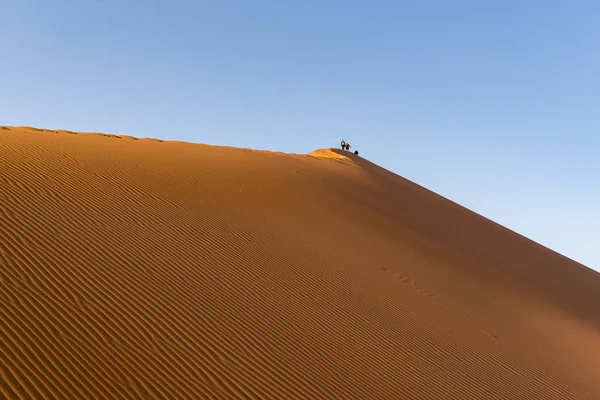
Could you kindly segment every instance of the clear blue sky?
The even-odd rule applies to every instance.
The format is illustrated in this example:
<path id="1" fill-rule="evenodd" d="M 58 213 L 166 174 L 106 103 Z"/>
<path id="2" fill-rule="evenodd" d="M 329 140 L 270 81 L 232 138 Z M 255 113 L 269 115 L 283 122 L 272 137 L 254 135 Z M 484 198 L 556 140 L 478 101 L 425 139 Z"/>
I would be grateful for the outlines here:
<path id="1" fill-rule="evenodd" d="M 0 2 L 0 125 L 19 125 L 124 134 L 301 153 L 337 145 L 343 137 L 365 157 L 592 268 L 600 269 L 600 3 L 596 1 L 503 1 L 425 0 L 403 1 L 302 0 L 192 1 L 70 0 L 4 0 Z"/>

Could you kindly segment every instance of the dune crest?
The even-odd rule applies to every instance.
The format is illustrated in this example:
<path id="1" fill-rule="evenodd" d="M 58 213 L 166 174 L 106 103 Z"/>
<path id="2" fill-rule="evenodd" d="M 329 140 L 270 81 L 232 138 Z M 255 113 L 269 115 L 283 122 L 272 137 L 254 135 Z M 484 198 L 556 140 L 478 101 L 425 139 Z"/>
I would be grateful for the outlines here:
<path id="1" fill-rule="evenodd" d="M 308 154 L 310 156 L 321 158 L 335 159 L 348 160 L 352 155 L 352 153 L 342 150 L 330 148 L 327 149 L 320 149 L 313 151 Z"/>
<path id="2" fill-rule="evenodd" d="M 133 399 L 144 398 L 185 399 L 600 399 L 600 313 L 596 303 L 600 287 L 599 274 L 351 153 L 335 149 L 318 150 L 305 156 L 185 143 L 19 127 L 1 127 L 0 138 L 0 399 Z"/>

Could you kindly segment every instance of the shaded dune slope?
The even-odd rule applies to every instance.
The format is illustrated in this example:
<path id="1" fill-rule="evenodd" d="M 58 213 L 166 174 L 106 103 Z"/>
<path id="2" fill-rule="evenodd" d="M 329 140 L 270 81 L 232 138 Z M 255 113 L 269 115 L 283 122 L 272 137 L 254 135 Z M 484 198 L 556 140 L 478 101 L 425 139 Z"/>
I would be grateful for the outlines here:
<path id="1" fill-rule="evenodd" d="M 7 127 L 0 131 L 0 398 L 82 399 L 86 398 L 355 399 L 600 399 L 599 275 L 592 271 L 353 154 L 324 149 L 304 156 L 117 136 Z"/>

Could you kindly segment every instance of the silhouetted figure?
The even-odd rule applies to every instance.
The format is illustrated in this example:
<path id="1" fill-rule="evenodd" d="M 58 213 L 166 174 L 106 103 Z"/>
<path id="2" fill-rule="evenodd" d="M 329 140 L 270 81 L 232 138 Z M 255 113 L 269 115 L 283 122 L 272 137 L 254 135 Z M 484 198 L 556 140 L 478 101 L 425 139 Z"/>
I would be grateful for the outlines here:
<path id="1" fill-rule="evenodd" d="M 356 149 L 354 153 L 354 154 L 358 156 L 359 153 Z"/>
<path id="2" fill-rule="evenodd" d="M 345 151 L 346 143 L 343 139 L 341 142 L 341 147 L 343 151 L 344 149 Z"/>
<path id="3" fill-rule="evenodd" d="M 351 147 L 349 143 L 346 143 L 345 148 L 346 151 L 349 151 Z"/>

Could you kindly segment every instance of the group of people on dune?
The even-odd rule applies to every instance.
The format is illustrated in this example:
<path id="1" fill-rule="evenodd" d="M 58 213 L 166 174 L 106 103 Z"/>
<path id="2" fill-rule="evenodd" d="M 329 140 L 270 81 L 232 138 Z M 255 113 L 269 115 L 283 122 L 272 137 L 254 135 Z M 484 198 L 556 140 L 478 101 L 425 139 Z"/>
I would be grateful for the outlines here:
<path id="1" fill-rule="evenodd" d="M 343 140 L 341 142 L 341 146 L 342 150 L 350 151 L 351 145 Z M 359 153 L 356 149 L 354 152 L 355 155 L 358 155 Z"/>

